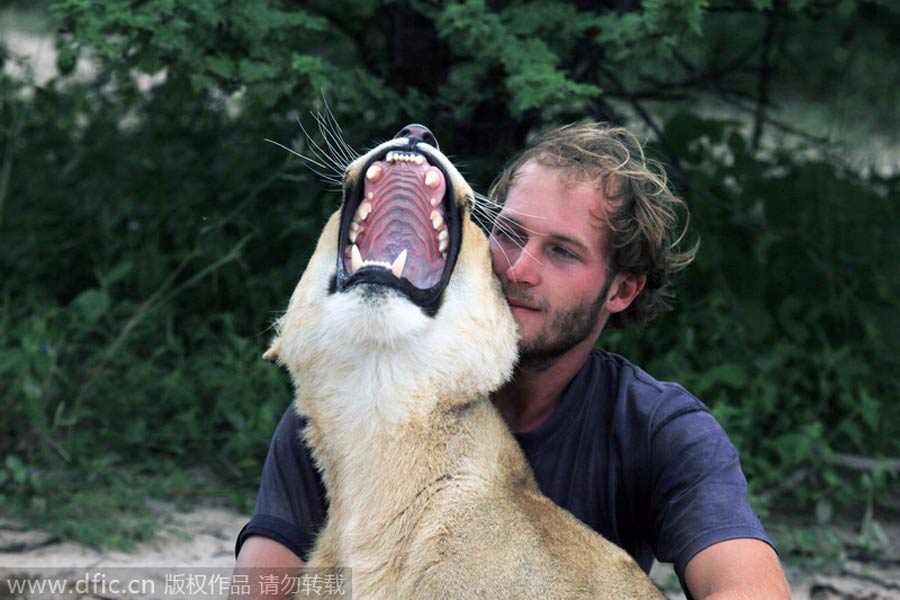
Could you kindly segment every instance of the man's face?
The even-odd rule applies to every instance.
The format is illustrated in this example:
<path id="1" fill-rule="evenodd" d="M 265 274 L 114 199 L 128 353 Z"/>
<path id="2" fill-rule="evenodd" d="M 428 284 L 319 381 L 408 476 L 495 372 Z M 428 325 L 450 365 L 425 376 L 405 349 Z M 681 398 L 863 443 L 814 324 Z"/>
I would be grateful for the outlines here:
<path id="1" fill-rule="evenodd" d="M 521 358 L 524 362 L 557 358 L 583 342 L 591 346 L 608 318 L 607 293 L 619 277 L 608 277 L 602 218 L 605 202 L 602 193 L 589 184 L 567 184 L 559 171 L 530 160 L 518 170 L 492 234 L 491 247 L 494 271 L 499 278 L 519 329 Z"/>

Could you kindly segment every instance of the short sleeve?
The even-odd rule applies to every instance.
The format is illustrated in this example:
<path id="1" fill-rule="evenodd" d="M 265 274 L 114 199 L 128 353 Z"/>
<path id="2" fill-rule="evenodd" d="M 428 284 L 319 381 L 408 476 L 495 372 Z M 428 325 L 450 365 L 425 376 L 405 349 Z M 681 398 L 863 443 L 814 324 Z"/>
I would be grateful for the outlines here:
<path id="1" fill-rule="evenodd" d="M 715 543 L 738 538 L 756 538 L 773 545 L 747 499 L 747 482 L 741 470 L 738 453 L 719 424 L 701 403 L 691 398 L 694 404 L 681 404 L 679 409 L 664 415 L 654 425 L 651 440 L 651 512 L 654 516 L 652 532 L 655 543 L 654 553 L 659 560 L 674 563 L 676 572 L 682 581 L 686 565 L 698 552 Z"/>
<path id="2" fill-rule="evenodd" d="M 240 532 L 236 540 L 235 553 L 237 557 L 245 540 L 254 535 L 264 536 L 282 544 L 306 562 L 316 536 L 326 517 L 326 497 L 324 487 L 309 450 L 300 433 L 305 426 L 305 420 L 297 414 L 293 405 L 287 409 L 277 427 L 269 448 L 262 474 L 253 516 Z"/>

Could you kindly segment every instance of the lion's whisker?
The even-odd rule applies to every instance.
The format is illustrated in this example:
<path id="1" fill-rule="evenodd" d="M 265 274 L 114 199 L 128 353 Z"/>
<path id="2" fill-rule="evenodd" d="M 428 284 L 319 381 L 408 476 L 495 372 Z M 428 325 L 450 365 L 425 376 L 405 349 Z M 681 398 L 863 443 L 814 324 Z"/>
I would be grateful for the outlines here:
<path id="1" fill-rule="evenodd" d="M 342 129 L 333 114 L 326 100 L 323 98 L 325 113 L 316 113 L 313 115 L 319 124 L 320 131 L 327 140 L 329 139 L 333 142 L 336 154 L 348 164 L 354 160 L 359 154 L 354 148 L 347 143 L 343 136 Z"/>
<path id="2" fill-rule="evenodd" d="M 326 171 L 327 176 L 320 172 L 316 171 L 317 174 L 324 176 L 330 179 L 334 179 L 336 178 L 331 165 L 325 164 L 313 157 L 303 154 L 276 141 L 266 138 L 265 141 L 277 146 L 303 160 L 312 171 L 312 165 Z"/>
<path id="3" fill-rule="evenodd" d="M 495 229 L 501 233 L 524 253 L 538 264 L 542 265 L 541 261 L 527 250 L 524 244 L 518 239 L 517 232 L 507 223 L 503 221 L 502 215 L 497 215 L 493 214 L 478 202 L 474 202 L 471 213 L 472 217 L 481 228 L 487 232 L 489 239 L 497 241 L 497 246 L 505 256 L 509 264 L 513 264 L 505 250 L 494 233 Z"/>
<path id="4" fill-rule="evenodd" d="M 309 133 L 304 126 L 298 117 L 297 121 L 311 149 L 315 151 L 318 159 L 330 163 L 329 168 L 335 172 L 335 175 L 342 177 L 348 163 L 339 160 L 334 156 L 322 148 Z"/>
<path id="5" fill-rule="evenodd" d="M 508 207 L 506 204 L 499 203 L 488 196 L 476 192 L 477 199 L 491 207 L 491 210 L 497 209 L 533 218 L 540 219 L 546 219 L 547 217 L 543 215 L 539 215 L 528 213 Z"/>
<path id="6" fill-rule="evenodd" d="M 341 136 L 337 135 L 332 128 L 331 123 L 321 113 L 315 112 L 311 114 L 318 124 L 319 132 L 328 147 L 333 157 L 348 165 L 356 156 L 351 156 Z"/>

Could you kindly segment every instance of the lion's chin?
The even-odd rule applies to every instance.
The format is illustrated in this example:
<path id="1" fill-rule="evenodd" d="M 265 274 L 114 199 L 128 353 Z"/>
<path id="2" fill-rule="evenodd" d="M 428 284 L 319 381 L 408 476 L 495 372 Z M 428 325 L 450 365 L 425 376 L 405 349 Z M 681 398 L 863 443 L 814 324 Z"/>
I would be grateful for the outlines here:
<path id="1" fill-rule="evenodd" d="M 379 285 L 361 283 L 343 293 L 332 295 L 327 302 L 327 308 L 332 326 L 332 332 L 339 345 L 349 344 L 356 350 L 377 348 L 381 350 L 395 348 L 407 344 L 414 345 L 434 324 L 433 320 L 425 315 L 419 307 L 413 303 L 401 292 L 392 288 Z"/>

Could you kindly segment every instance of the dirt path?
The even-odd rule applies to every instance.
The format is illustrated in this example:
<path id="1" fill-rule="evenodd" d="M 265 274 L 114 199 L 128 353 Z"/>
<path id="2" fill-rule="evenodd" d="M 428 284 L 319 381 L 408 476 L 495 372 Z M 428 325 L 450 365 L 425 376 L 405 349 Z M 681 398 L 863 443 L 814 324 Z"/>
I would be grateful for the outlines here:
<path id="1" fill-rule="evenodd" d="M 16 523 L 0 519 L 0 600 L 11 598 L 77 598 L 92 599 L 123 598 L 163 598 L 170 600 L 186 597 L 227 598 L 227 588 L 222 587 L 223 580 L 227 584 L 234 565 L 234 539 L 247 520 L 246 516 L 219 507 L 199 508 L 190 512 L 179 512 L 168 506 L 160 506 L 162 530 L 150 540 L 137 544 L 130 552 L 100 551 L 72 542 L 59 542 L 46 533 L 23 528 Z M 22 582 L 26 580 L 66 582 L 68 594 L 37 593 L 14 594 L 10 589 L 11 582 Z M 186 585 L 188 576 L 203 577 L 205 594 L 201 596 L 187 591 Z M 137 593 L 126 593 L 121 589 L 112 589 L 112 580 L 142 586 L 133 588 Z"/>
<path id="2" fill-rule="evenodd" d="M 130 552 L 100 551 L 70 542 L 57 542 L 44 532 L 26 529 L 13 522 L 0 520 L 0 599 L 19 597 L 42 598 L 146 598 L 150 594 L 102 593 L 75 595 L 12 595 L 8 587 L 10 579 L 62 577 L 72 584 L 85 578 L 85 571 L 107 578 L 154 580 L 157 598 L 186 597 L 164 593 L 171 585 L 176 573 L 192 572 L 227 579 L 234 564 L 233 547 L 236 534 L 247 520 L 247 516 L 219 507 L 198 508 L 190 512 L 180 512 L 169 506 L 159 505 L 164 529 L 151 540 L 138 544 Z M 879 561 L 848 561 L 842 570 L 832 574 L 788 567 L 793 597 L 802 600 L 862 599 L 871 600 L 900 599 L 900 523 L 885 524 L 885 530 L 891 543 Z M 654 579 L 667 593 L 670 599 L 684 599 L 669 565 L 656 565 L 653 573 Z M 226 598 L 227 592 L 207 595 L 203 598 Z"/>

